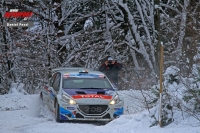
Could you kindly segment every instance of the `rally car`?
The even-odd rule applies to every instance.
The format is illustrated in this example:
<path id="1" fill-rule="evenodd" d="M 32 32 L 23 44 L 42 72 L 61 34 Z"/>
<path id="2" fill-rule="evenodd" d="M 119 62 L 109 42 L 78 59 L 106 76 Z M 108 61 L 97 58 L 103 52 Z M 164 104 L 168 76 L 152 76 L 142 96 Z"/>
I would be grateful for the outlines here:
<path id="1" fill-rule="evenodd" d="M 48 85 L 44 86 L 40 94 L 42 101 L 47 104 L 47 105 L 55 114 L 55 118 L 57 122 L 76 120 L 99 121 L 106 121 L 108 122 L 118 117 L 123 114 L 124 110 L 123 106 L 124 102 L 122 98 L 117 94 L 117 89 L 102 72 L 90 69 L 84 68 L 57 68 L 53 70 L 52 77 Z"/>

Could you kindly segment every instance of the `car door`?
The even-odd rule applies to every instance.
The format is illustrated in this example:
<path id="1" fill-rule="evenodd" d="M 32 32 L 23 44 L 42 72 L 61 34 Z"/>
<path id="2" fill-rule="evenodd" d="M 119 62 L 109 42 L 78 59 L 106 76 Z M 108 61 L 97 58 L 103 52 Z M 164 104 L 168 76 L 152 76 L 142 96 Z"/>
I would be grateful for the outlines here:
<path id="1" fill-rule="evenodd" d="M 52 90 L 53 90 L 52 86 L 53 82 L 54 81 L 57 74 L 58 73 L 54 73 L 51 78 L 48 84 L 44 86 L 43 96 L 43 100 L 46 104 L 47 102 L 48 107 L 49 106 L 51 91 Z"/>
<path id="2" fill-rule="evenodd" d="M 55 98 L 60 88 L 60 86 L 61 74 L 58 72 L 57 72 L 54 81 L 53 79 L 51 90 L 49 94 L 50 99 L 49 103 L 50 101 L 50 106 L 53 110 L 54 108 L 54 104 Z"/>

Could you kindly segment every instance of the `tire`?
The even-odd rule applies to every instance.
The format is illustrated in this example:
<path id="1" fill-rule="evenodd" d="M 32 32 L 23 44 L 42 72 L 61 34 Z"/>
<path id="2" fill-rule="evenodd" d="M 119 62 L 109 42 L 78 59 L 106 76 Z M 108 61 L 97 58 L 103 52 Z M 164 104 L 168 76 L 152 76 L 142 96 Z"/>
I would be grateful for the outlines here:
<path id="1" fill-rule="evenodd" d="M 40 96 L 41 101 L 43 101 L 43 95 L 41 91 Z"/>
<path id="2" fill-rule="evenodd" d="M 55 105 L 56 104 L 55 112 L 55 116 L 56 122 L 62 123 L 60 122 L 62 122 L 60 118 L 60 114 L 59 105 L 57 101 L 56 101 Z"/>

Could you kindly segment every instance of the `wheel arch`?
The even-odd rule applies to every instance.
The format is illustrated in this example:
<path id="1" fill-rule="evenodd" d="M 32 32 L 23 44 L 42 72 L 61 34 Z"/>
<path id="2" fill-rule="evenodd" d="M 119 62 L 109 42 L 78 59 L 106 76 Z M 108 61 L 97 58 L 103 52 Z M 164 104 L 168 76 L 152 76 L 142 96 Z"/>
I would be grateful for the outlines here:
<path id="1" fill-rule="evenodd" d="M 55 96 L 54 103 L 54 108 L 56 108 L 56 102 L 58 102 L 57 98 Z"/>

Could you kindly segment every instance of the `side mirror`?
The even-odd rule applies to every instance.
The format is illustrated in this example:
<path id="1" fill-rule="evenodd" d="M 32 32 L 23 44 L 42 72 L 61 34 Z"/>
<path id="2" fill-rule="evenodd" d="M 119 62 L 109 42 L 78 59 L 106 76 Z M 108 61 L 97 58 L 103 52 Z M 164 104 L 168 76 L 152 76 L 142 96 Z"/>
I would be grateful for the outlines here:
<path id="1" fill-rule="evenodd" d="M 118 91 L 118 88 L 113 82 L 112 85 L 116 91 L 117 89 Z"/>
<path id="2" fill-rule="evenodd" d="M 51 86 L 52 88 L 53 82 L 52 78 L 51 77 L 49 81 L 49 86 Z"/>
<path id="3" fill-rule="evenodd" d="M 113 88 L 117 91 L 120 89 L 117 88 Z"/>

